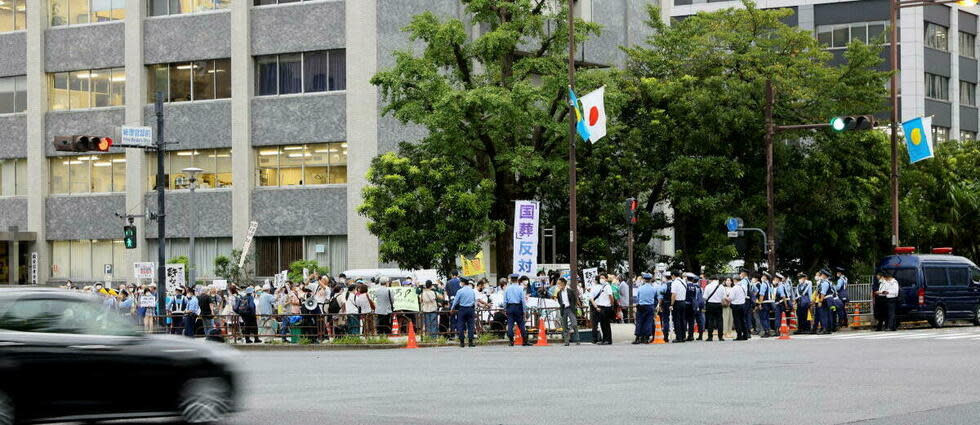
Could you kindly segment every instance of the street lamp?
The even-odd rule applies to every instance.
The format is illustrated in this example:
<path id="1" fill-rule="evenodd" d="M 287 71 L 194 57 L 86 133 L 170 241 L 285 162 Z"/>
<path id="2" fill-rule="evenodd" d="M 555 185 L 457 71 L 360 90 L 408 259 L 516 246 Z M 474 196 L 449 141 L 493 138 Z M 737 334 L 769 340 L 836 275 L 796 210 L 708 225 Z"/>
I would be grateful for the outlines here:
<path id="1" fill-rule="evenodd" d="M 891 72 L 890 87 L 891 113 L 890 135 L 891 149 L 891 173 L 890 177 L 892 218 L 892 246 L 899 246 L 899 198 L 898 137 L 897 133 L 900 116 L 898 108 L 898 60 L 899 56 L 898 47 L 898 15 L 900 9 L 933 5 L 951 4 L 955 3 L 963 7 L 972 7 L 977 5 L 977 0 L 890 0 L 890 68 Z"/>
<path id="2" fill-rule="evenodd" d="M 196 285 L 196 277 L 194 261 L 195 255 L 195 233 L 196 229 L 192 229 L 189 236 L 188 276 L 189 278 L 188 286 L 192 288 Z M 197 175 L 205 170 L 191 166 L 182 170 L 183 173 L 189 176 L 189 191 L 193 194 L 197 186 Z"/>

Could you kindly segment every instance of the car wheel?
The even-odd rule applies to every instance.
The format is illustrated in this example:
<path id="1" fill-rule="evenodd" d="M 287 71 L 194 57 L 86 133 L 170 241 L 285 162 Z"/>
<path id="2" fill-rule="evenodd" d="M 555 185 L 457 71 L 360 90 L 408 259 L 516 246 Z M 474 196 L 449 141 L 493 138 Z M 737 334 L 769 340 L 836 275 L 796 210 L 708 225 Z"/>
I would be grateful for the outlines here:
<path id="1" fill-rule="evenodd" d="M 932 316 L 929 320 L 930 325 L 935 328 L 939 328 L 943 327 L 946 319 L 945 315 L 945 311 L 943 307 L 937 306 Z"/>
<path id="2" fill-rule="evenodd" d="M 184 385 L 180 395 L 180 401 L 178 406 L 182 420 L 189 424 L 210 424 L 224 419 L 230 412 L 232 407 L 231 390 L 227 382 L 220 378 L 195 378 L 187 381 Z"/>
<path id="3" fill-rule="evenodd" d="M 15 420 L 14 402 L 4 391 L 0 391 L 0 425 L 13 425 Z"/>

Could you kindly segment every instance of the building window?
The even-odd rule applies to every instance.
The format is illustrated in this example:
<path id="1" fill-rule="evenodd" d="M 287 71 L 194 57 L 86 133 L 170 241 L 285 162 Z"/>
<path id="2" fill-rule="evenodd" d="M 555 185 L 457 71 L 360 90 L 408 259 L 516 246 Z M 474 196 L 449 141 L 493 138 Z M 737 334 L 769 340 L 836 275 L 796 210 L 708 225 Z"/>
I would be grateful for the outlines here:
<path id="1" fill-rule="evenodd" d="M 201 12 L 213 10 L 222 10 L 230 8 L 231 0 L 148 0 L 147 11 L 148 16 L 158 16 L 184 14 Z"/>
<path id="2" fill-rule="evenodd" d="M 7 159 L 5 160 L 0 160 L 0 196 L 25 196 L 27 191 L 28 184 L 26 176 L 27 174 L 27 159 Z M 9 176 L 7 181 L 2 179 L 5 173 Z M 13 170 L 12 172 L 6 170 Z"/>
<path id="3" fill-rule="evenodd" d="M 927 22 L 925 28 L 925 46 L 944 51 L 948 51 L 948 30 L 946 27 L 936 24 Z"/>
<path id="4" fill-rule="evenodd" d="M 926 97 L 939 100 L 949 100 L 949 78 L 947 77 L 929 73 L 925 73 L 926 87 Z"/>
<path id="5" fill-rule="evenodd" d="M 48 90 L 49 104 L 49 110 L 53 111 L 86 109 L 100 107 L 121 106 L 125 105 L 125 86 L 126 78 L 124 68 L 88 70 L 56 73 L 48 74 L 49 82 Z"/>
<path id="6" fill-rule="evenodd" d="M 850 41 L 857 40 L 866 43 L 877 41 L 880 37 L 887 44 L 889 35 L 885 30 L 887 27 L 887 21 L 875 21 L 871 22 L 862 22 L 846 24 L 830 25 L 821 25 L 816 27 L 817 38 L 820 43 L 832 48 L 845 48 Z"/>
<path id="7" fill-rule="evenodd" d="M 26 4 L 27 0 L 4 0 L 0 5 L 0 33 L 26 29 Z"/>
<path id="8" fill-rule="evenodd" d="M 960 88 L 959 86 L 960 94 L 960 103 L 964 105 L 976 106 L 976 84 L 964 81 L 960 81 Z"/>
<path id="9" fill-rule="evenodd" d="M 153 103 L 157 91 L 163 92 L 165 102 L 172 102 L 221 99 L 231 98 L 230 59 L 219 59 L 215 60 L 204 60 L 189 62 L 153 65 L 149 67 L 150 74 L 148 84 L 148 102 Z"/>
<path id="10" fill-rule="evenodd" d="M 297 3 L 303 1 L 316 1 L 314 0 L 254 0 L 254 5 L 256 6 L 273 5 L 280 4 Z"/>
<path id="11" fill-rule="evenodd" d="M 0 114 L 15 113 L 26 112 L 27 86 L 26 76 L 15 76 L 13 77 L 4 77 L 0 78 Z"/>
<path id="12" fill-rule="evenodd" d="M 962 141 L 971 141 L 976 140 L 977 132 L 964 130 L 960 130 L 960 136 L 959 140 Z"/>
<path id="13" fill-rule="evenodd" d="M 959 34 L 959 55 L 972 58 L 976 58 L 976 35 L 960 31 Z"/>
<path id="14" fill-rule="evenodd" d="M 193 264 L 196 271 L 195 276 L 197 280 L 208 280 L 218 278 L 215 274 L 214 267 L 214 259 L 219 255 L 230 257 L 233 247 L 231 238 L 220 238 L 206 237 L 204 238 L 195 238 L 195 244 Z M 167 259 L 182 256 L 190 257 L 189 238 L 166 238 L 165 255 Z M 149 239 L 147 243 L 147 249 L 155 256 L 158 249 L 158 239 Z M 232 261 L 238 261 L 235 257 Z"/>
<path id="15" fill-rule="evenodd" d="M 109 264 L 113 265 L 113 279 L 127 279 L 131 277 L 132 265 L 126 263 L 126 250 L 122 240 L 72 240 L 68 241 L 51 241 L 51 269 L 52 277 L 56 279 L 67 279 L 85 281 L 102 281 L 105 277 L 103 273 L 104 265 Z"/>
<path id="16" fill-rule="evenodd" d="M 124 154 L 105 154 L 101 155 L 70 156 L 49 158 L 50 186 L 50 194 L 100 193 L 125 192 L 125 170 L 126 162 Z"/>
<path id="17" fill-rule="evenodd" d="M 164 160 L 167 183 L 166 190 L 181 190 L 190 188 L 189 176 L 181 171 L 187 168 L 199 168 L 203 170 L 197 177 L 197 189 L 228 188 L 232 186 L 231 163 L 231 149 L 198 149 L 166 152 Z M 146 167 L 147 171 L 147 190 L 151 191 L 156 189 L 156 154 L 152 153 L 147 156 L 150 166 Z"/>
<path id="18" fill-rule="evenodd" d="M 255 57 L 256 71 L 256 94 L 261 96 L 271 95 L 346 90 L 346 58 L 344 49 L 329 50 L 287 54 L 260 56 Z"/>
<path id="19" fill-rule="evenodd" d="M 949 138 L 950 128 L 946 127 L 936 126 L 932 126 L 932 132 L 933 140 L 937 143 L 946 142 Z"/>
<path id="20" fill-rule="evenodd" d="M 347 143 L 333 143 L 266 147 L 258 149 L 257 160 L 258 186 L 287 186 L 333 184 L 343 184 L 347 182 Z"/>
<path id="21" fill-rule="evenodd" d="M 257 237 L 255 245 L 256 265 L 256 276 L 271 276 L 283 270 L 287 270 L 290 263 L 301 259 L 317 261 L 318 265 L 328 268 L 328 273 L 335 276 L 345 271 L 347 266 L 347 236 L 309 236 L 303 237 L 293 236 L 283 237 Z"/>
<path id="22" fill-rule="evenodd" d="M 120 20 L 125 19 L 125 0 L 49 0 L 49 11 L 51 26 L 75 25 Z"/>

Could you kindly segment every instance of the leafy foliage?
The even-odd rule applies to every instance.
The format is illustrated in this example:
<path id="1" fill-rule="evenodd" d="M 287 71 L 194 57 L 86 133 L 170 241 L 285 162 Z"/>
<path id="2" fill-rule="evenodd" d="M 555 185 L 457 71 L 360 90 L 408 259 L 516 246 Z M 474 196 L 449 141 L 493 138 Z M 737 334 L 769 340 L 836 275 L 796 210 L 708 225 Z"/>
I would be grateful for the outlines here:
<path id="1" fill-rule="evenodd" d="M 288 270 L 287 277 L 292 282 L 303 282 L 303 268 L 307 269 L 310 274 L 315 272 L 322 276 L 329 274 L 329 268 L 320 266 L 316 260 L 298 260 L 291 263 Z"/>
<path id="2" fill-rule="evenodd" d="M 215 274 L 231 283 L 235 284 L 241 287 L 254 285 L 254 275 L 253 258 L 251 255 L 247 256 L 243 267 L 238 267 L 237 259 L 241 257 L 241 250 L 232 250 L 230 257 L 220 255 L 214 258 Z"/>

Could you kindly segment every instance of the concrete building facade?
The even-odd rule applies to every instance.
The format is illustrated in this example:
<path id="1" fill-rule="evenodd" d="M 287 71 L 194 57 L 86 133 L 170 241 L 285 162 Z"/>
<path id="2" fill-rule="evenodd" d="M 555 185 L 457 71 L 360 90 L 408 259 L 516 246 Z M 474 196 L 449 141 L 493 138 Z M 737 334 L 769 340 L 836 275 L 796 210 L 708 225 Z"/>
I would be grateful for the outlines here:
<path id="1" fill-rule="evenodd" d="M 120 126 L 154 126 L 153 93 L 164 92 L 166 150 L 167 258 L 189 254 L 189 237 L 196 238 L 193 258 L 199 279 L 214 277 L 213 259 L 241 247 L 251 221 L 258 223 L 254 249 L 257 276 L 270 276 L 296 259 L 314 259 L 336 274 L 345 269 L 378 267 L 377 241 L 366 229 L 366 219 L 356 212 L 368 167 L 375 155 L 394 149 L 400 141 L 418 140 L 425 132 L 381 115 L 379 91 L 368 81 L 373 74 L 394 64 L 392 51 L 414 47 L 402 30 L 416 14 L 429 10 L 446 17 L 463 17 L 463 5 L 454 0 L 10 0 L 0 3 L 0 283 L 31 283 L 36 272 L 38 283 L 102 281 L 108 264 L 115 282 L 133 279 L 133 262 L 156 261 L 157 222 L 137 218 L 138 248 L 126 250 L 122 244 L 123 221 L 114 214 L 141 214 L 156 210 L 155 179 L 157 153 L 116 147 L 104 155 L 57 152 L 51 144 L 55 136 L 90 134 L 117 138 Z M 580 14 L 604 26 L 603 36 L 582 46 L 582 59 L 592 63 L 621 64 L 625 58 L 618 47 L 643 42 L 646 0 L 580 0 Z M 202 168 L 197 189 L 191 193 L 185 167 Z"/>

